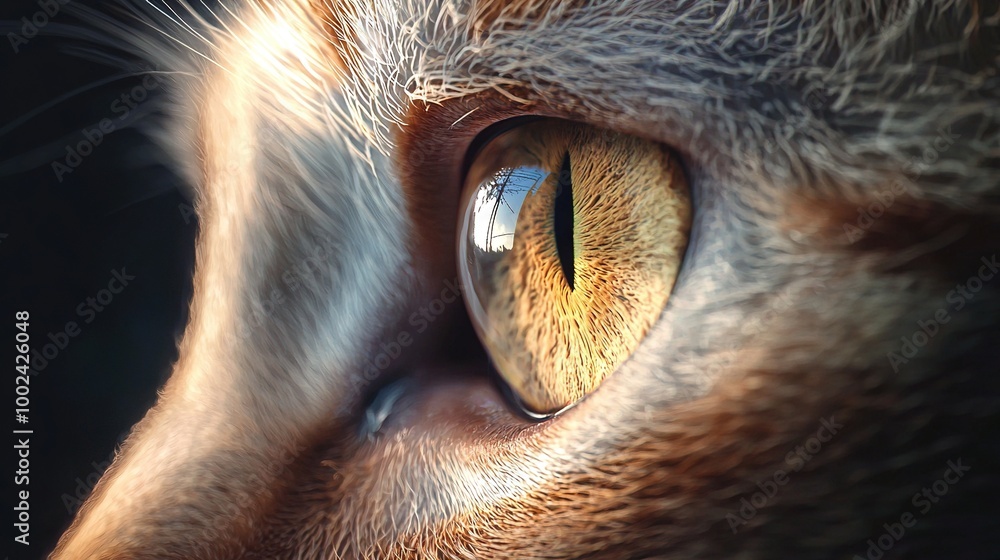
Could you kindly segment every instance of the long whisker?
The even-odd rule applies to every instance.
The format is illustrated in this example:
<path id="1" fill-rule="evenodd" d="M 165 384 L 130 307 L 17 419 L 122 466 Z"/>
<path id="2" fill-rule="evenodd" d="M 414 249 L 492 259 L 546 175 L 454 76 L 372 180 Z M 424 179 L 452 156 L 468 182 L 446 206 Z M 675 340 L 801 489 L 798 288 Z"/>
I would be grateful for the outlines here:
<path id="1" fill-rule="evenodd" d="M 165 31 L 144 20 L 140 20 L 144 24 L 173 42 L 226 72 L 231 73 L 229 69 L 217 62 L 216 60 L 192 47 L 183 41 L 171 35 Z"/>
<path id="2" fill-rule="evenodd" d="M 33 169 L 54 161 L 59 157 L 58 151 L 70 145 L 74 140 L 79 140 L 81 130 L 89 128 L 95 128 L 99 126 L 99 122 L 92 122 L 49 143 L 24 153 L 16 155 L 5 161 L 0 161 L 0 176 L 7 176 Z M 124 125 L 116 127 L 114 131 L 107 133 L 108 134 L 127 128 L 127 125 L 153 112 L 150 108 L 143 109 L 137 108 L 129 114 L 130 120 Z"/>
<path id="3" fill-rule="evenodd" d="M 207 45 L 211 45 L 211 42 L 197 31 L 194 27 L 189 24 L 170 6 L 166 5 L 167 8 L 173 15 L 168 14 L 163 10 L 152 2 L 147 0 L 147 4 L 177 26 L 197 37 Z"/>
<path id="4" fill-rule="evenodd" d="M 114 207 L 103 215 L 109 217 L 148 200 L 180 191 L 176 180 L 173 176 L 167 175 L 166 177 L 172 181 L 168 182 L 159 182 L 154 186 L 144 185 L 141 195 L 120 205 Z"/>
<path id="5" fill-rule="evenodd" d="M 205 43 L 210 45 L 213 44 L 211 40 L 202 35 L 197 29 L 186 20 L 181 17 L 173 7 L 168 4 L 167 6 L 170 10 L 181 23 L 182 27 L 193 35 L 197 37 Z M 206 29 L 213 29 L 215 26 L 209 23 L 192 9 L 188 7 L 189 14 L 194 15 L 200 24 Z"/>
<path id="6" fill-rule="evenodd" d="M 90 83 L 72 90 L 53 99 L 39 106 L 11 122 L 0 128 L 0 137 L 2 137 L 23 124 L 50 109 L 78 95 L 119 80 L 142 75 L 148 72 L 129 72 L 114 75 Z"/>

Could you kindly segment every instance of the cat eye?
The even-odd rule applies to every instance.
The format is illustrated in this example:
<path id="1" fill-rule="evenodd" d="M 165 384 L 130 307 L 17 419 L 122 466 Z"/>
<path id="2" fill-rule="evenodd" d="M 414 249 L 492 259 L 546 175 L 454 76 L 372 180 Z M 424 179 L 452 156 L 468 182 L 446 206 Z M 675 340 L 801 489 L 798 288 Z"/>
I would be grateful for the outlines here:
<path id="1" fill-rule="evenodd" d="M 487 139 L 469 164 L 461 201 L 458 259 L 466 303 L 476 330 L 514 401 L 532 416 L 546 417 L 570 407 L 595 389 L 631 355 L 666 305 L 689 237 L 691 208 L 688 187 L 676 156 L 661 144 L 574 122 L 546 118 L 517 125 Z"/>

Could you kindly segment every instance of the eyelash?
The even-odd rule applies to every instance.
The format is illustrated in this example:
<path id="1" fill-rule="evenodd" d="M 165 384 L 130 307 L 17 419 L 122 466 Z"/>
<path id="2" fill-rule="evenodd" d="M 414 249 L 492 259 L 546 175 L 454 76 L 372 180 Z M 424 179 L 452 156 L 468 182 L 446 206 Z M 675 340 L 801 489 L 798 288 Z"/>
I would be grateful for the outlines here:
<path id="1" fill-rule="evenodd" d="M 462 165 L 461 174 L 463 183 L 475 158 L 486 145 L 491 141 L 502 134 L 519 126 L 545 118 L 537 115 L 526 115 L 506 119 L 494 123 L 488 126 L 478 133 L 466 150 Z"/>

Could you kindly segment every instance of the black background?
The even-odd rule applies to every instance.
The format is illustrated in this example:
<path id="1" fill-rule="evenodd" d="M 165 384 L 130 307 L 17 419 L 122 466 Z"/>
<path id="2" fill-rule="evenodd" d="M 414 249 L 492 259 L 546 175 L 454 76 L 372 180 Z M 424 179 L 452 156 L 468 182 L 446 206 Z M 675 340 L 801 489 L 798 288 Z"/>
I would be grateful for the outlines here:
<path id="1" fill-rule="evenodd" d="M 113 102 L 140 84 L 143 77 L 125 77 L 71 96 L 7 131 L 7 125 L 73 90 L 125 72 L 121 69 L 80 56 L 81 41 L 52 36 L 79 22 L 67 5 L 14 53 L 8 33 L 22 34 L 23 20 L 42 10 L 37 2 L 4 0 L 0 9 L 0 92 L 0 261 L 3 283 L 0 345 L 10 388 L 14 386 L 15 311 L 28 310 L 32 350 L 40 351 L 73 320 L 81 329 L 43 368 L 38 360 L 30 382 L 30 422 L 26 427 L 14 424 L 13 395 L 7 406 L 14 428 L 32 428 L 30 457 L 30 547 L 7 541 L 8 558 L 44 558 L 72 519 L 79 497 L 85 496 L 130 428 L 155 401 L 156 388 L 165 380 L 176 357 L 176 341 L 181 334 L 190 297 L 194 239 L 197 229 L 182 182 L 164 163 L 163 154 L 130 123 L 156 124 L 156 90 L 123 121 Z M 83 132 L 107 118 L 116 126 L 71 172 L 58 179 L 51 163 L 65 161 L 67 148 L 85 139 Z M 81 316 L 76 308 L 99 293 L 122 267 L 135 278 L 99 313 Z M 4 478 L 8 480 L 4 526 L 14 523 L 13 473 L 17 457 L 5 466 Z M 72 7 L 100 4 L 73 0 Z M 123 53 L 104 48 L 100 51 L 123 57 Z"/>

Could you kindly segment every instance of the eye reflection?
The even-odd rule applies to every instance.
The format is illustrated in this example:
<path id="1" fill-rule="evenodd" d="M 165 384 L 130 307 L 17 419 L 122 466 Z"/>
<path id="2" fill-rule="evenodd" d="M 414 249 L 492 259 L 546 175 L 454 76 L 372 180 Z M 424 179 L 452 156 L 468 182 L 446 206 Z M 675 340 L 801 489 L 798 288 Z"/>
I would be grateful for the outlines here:
<path id="1" fill-rule="evenodd" d="M 493 253 L 506 251 L 513 248 L 513 240 L 518 217 L 527 197 L 536 196 L 540 185 L 551 173 L 537 167 L 520 167 L 516 168 L 503 168 L 480 188 L 474 205 L 471 209 L 472 237 L 475 248 L 484 253 Z"/>
<path id="2" fill-rule="evenodd" d="M 477 297 L 471 299 L 474 309 L 474 314 L 484 318 L 484 311 L 479 304 L 480 301 L 489 301 L 494 292 L 494 284 L 490 281 L 496 274 L 495 270 L 515 247 L 515 235 L 521 210 L 539 195 L 539 188 L 552 173 L 536 166 L 525 165 L 516 167 L 503 167 L 483 181 L 476 190 L 474 202 L 468 205 L 462 221 L 462 230 L 459 238 L 460 254 L 465 256 L 466 266 L 460 268 L 465 285 L 474 288 Z"/>

